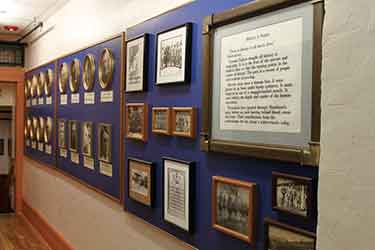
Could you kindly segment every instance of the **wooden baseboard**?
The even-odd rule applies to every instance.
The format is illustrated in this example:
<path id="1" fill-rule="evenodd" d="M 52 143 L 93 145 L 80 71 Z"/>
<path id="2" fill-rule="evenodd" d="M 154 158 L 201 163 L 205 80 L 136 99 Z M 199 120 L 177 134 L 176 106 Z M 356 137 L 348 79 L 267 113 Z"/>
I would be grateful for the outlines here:
<path id="1" fill-rule="evenodd" d="M 58 232 L 54 227 L 50 225 L 44 217 L 36 210 L 30 206 L 23 199 L 22 214 L 26 219 L 40 234 L 52 250 L 74 250 L 70 243 L 65 240 L 61 233 Z"/>

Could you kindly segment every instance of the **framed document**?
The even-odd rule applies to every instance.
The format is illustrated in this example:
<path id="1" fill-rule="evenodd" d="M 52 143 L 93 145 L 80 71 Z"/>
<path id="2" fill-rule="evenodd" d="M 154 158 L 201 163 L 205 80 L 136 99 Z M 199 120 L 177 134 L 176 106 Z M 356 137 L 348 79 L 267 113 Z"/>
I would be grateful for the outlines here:
<path id="1" fill-rule="evenodd" d="M 78 152 L 78 140 L 79 142 L 78 135 L 79 137 L 78 128 L 78 121 L 72 120 L 70 120 L 68 125 L 69 131 L 69 150 L 72 152 Z"/>
<path id="2" fill-rule="evenodd" d="M 104 162 L 111 163 L 112 153 L 112 128 L 111 124 L 99 123 L 98 126 L 98 158 L 99 160 Z"/>
<path id="3" fill-rule="evenodd" d="M 89 157 L 92 157 L 93 153 L 93 123 L 88 121 L 84 121 L 86 122 L 82 122 L 81 126 L 82 146 L 82 154 Z"/>
<path id="4" fill-rule="evenodd" d="M 147 59 L 148 51 L 149 35 L 145 34 L 140 37 L 135 38 L 130 40 L 126 42 L 126 82 L 125 91 L 130 92 L 145 91 L 147 84 L 147 64 L 148 66 Z"/>
<path id="5" fill-rule="evenodd" d="M 192 204 L 190 204 L 191 200 L 190 198 L 191 194 L 192 180 L 193 163 L 179 160 L 171 158 L 163 157 L 164 175 L 164 220 L 175 225 L 180 228 L 184 230 L 189 232 L 191 229 L 191 220 L 190 211 Z"/>
<path id="6" fill-rule="evenodd" d="M 70 72 L 69 83 L 70 91 L 73 93 L 79 92 L 78 91 L 81 79 L 81 74 L 80 63 L 79 59 L 76 58 L 71 62 L 70 67 Z"/>
<path id="7" fill-rule="evenodd" d="M 102 89 L 108 89 L 112 81 L 114 70 L 115 63 L 114 62 L 114 58 L 112 53 L 110 49 L 106 48 L 101 52 L 101 53 L 99 61 L 99 68 L 98 73 L 99 83 Z"/>
<path id="8" fill-rule="evenodd" d="M 153 163 L 129 157 L 128 160 L 128 184 L 129 196 L 130 198 L 147 206 L 152 206 L 153 194 Z"/>
<path id="9" fill-rule="evenodd" d="M 66 138 L 65 134 L 66 126 L 66 120 L 64 119 L 59 119 L 58 122 L 58 144 L 59 148 L 67 149 L 66 148 Z"/>
<path id="10" fill-rule="evenodd" d="M 201 140 L 201 149 L 205 151 L 216 151 L 291 162 L 315 166 L 319 166 L 320 120 L 320 94 L 321 40 L 323 13 L 322 2 L 311 2 L 293 6 L 294 1 L 286 0 L 282 1 L 257 1 L 205 18 L 203 30 L 203 94 Z"/>
<path id="11" fill-rule="evenodd" d="M 65 94 L 66 92 L 67 85 L 69 77 L 69 72 L 68 65 L 67 63 L 63 63 L 60 65 L 59 74 L 59 82 L 58 80 L 59 86 L 59 90 L 61 94 Z"/>
<path id="12" fill-rule="evenodd" d="M 83 86 L 85 91 L 92 91 L 94 85 L 95 69 L 95 57 L 91 54 L 89 54 L 85 56 L 83 66 Z"/>
<path id="13" fill-rule="evenodd" d="M 171 108 L 167 107 L 153 107 L 152 110 L 152 132 L 158 134 L 166 135 L 170 135 L 171 133 Z"/>
<path id="14" fill-rule="evenodd" d="M 143 103 L 127 103 L 126 106 L 125 130 L 126 136 L 127 138 L 139 140 L 143 141 L 147 141 L 147 136 L 148 114 L 148 109 L 147 104 Z"/>
<path id="15" fill-rule="evenodd" d="M 196 133 L 195 131 L 196 129 L 196 109 L 192 107 L 174 107 L 172 110 L 172 134 L 176 136 L 188 137 L 189 138 L 194 138 Z"/>

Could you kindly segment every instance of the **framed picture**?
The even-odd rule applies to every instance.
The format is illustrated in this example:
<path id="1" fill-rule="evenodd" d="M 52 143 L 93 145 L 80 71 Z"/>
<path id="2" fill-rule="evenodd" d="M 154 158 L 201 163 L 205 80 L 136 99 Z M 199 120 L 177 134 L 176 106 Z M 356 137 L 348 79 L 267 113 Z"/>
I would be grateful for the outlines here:
<path id="1" fill-rule="evenodd" d="M 44 140 L 45 121 L 46 120 L 42 117 L 38 117 L 38 125 L 36 133 L 37 137 L 37 141 L 39 142 L 43 142 Z"/>
<path id="2" fill-rule="evenodd" d="M 308 250 L 316 250 L 316 235 L 310 232 L 294 227 L 266 218 L 265 221 L 265 238 L 264 250 L 301 250 L 299 249 Z"/>
<path id="3" fill-rule="evenodd" d="M 99 68 L 98 73 L 99 83 L 102 89 L 108 89 L 112 81 L 114 70 L 114 64 L 115 66 L 113 54 L 110 49 L 106 48 L 101 52 L 101 53 L 99 61 Z"/>
<path id="4" fill-rule="evenodd" d="M 126 117 L 125 126 L 126 136 L 127 138 L 145 141 L 147 140 L 147 135 L 148 113 L 148 109 L 147 104 L 143 103 L 128 103 L 126 106 Z"/>
<path id="5" fill-rule="evenodd" d="M 78 91 L 81 79 L 81 74 L 80 63 L 79 59 L 76 58 L 71 62 L 70 67 L 70 72 L 69 83 L 70 91 L 73 93 L 79 92 Z"/>
<path id="6" fill-rule="evenodd" d="M 156 79 L 156 84 L 158 85 L 172 83 L 186 83 L 190 82 L 191 56 L 191 34 L 192 24 L 188 23 L 181 26 L 175 27 L 159 33 L 157 35 L 157 48 Z"/>
<path id="7" fill-rule="evenodd" d="M 42 97 L 44 88 L 44 81 L 45 79 L 44 72 L 40 72 L 39 75 L 36 75 L 37 83 L 37 95 L 38 97 Z"/>
<path id="8" fill-rule="evenodd" d="M 28 121 L 27 121 L 29 129 L 29 133 L 31 140 L 35 140 L 35 136 L 34 121 L 34 117 L 29 117 Z"/>
<path id="9" fill-rule="evenodd" d="M 112 126 L 111 124 L 99 123 L 98 126 L 98 159 L 101 161 L 111 163 L 112 159 L 111 160 L 112 154 Z"/>
<path id="10" fill-rule="evenodd" d="M 26 119 L 25 117 L 24 126 L 24 135 L 25 141 L 30 138 L 29 121 L 29 117 L 27 117 Z"/>
<path id="11" fill-rule="evenodd" d="M 171 108 L 167 107 L 153 107 L 152 110 L 152 132 L 157 134 L 170 135 L 171 133 Z"/>
<path id="12" fill-rule="evenodd" d="M 41 85 L 40 89 L 41 88 L 40 90 L 41 94 L 39 95 L 42 95 L 44 93 L 46 96 L 45 87 L 49 80 L 48 77 L 46 70 L 44 73 L 43 71 L 39 73 L 40 85 Z"/>
<path id="13" fill-rule="evenodd" d="M 186 231 L 191 231 L 191 222 L 192 220 L 190 212 L 191 206 L 191 194 L 192 180 L 193 162 L 189 162 L 175 159 L 171 158 L 163 157 L 164 175 L 164 220 L 175 225 L 180 228 Z"/>
<path id="14" fill-rule="evenodd" d="M 86 122 L 82 122 L 81 127 L 82 146 L 81 151 L 82 149 L 82 154 L 89 157 L 92 157 L 93 153 L 93 123 L 89 121 L 84 121 Z"/>
<path id="15" fill-rule="evenodd" d="M 85 91 L 90 91 L 92 90 L 94 85 L 95 69 L 96 68 L 95 63 L 95 57 L 91 54 L 89 54 L 85 56 L 83 66 L 83 86 Z"/>
<path id="16" fill-rule="evenodd" d="M 36 141 L 39 141 L 40 139 L 40 133 L 39 122 L 39 118 L 34 116 L 33 118 L 33 122 L 34 136 L 34 141 L 36 138 Z"/>
<path id="17" fill-rule="evenodd" d="M 60 65 L 59 74 L 59 82 L 58 80 L 59 86 L 59 90 L 61 94 L 65 94 L 66 92 L 67 85 L 69 77 L 69 72 L 68 65 L 67 63 L 63 63 Z"/>
<path id="18" fill-rule="evenodd" d="M 72 120 L 70 120 L 68 125 L 69 127 L 69 150 L 73 152 L 78 152 L 78 121 Z"/>
<path id="19" fill-rule="evenodd" d="M 312 178 L 303 177 L 280 173 L 276 172 L 272 172 L 272 206 L 274 210 L 301 216 L 306 218 L 311 216 L 313 202 L 312 201 Z"/>
<path id="20" fill-rule="evenodd" d="M 130 40 L 126 42 L 126 84 L 125 88 L 126 92 L 130 92 L 145 91 L 147 84 L 147 59 L 148 51 L 149 35 L 145 34 L 141 36 Z"/>
<path id="21" fill-rule="evenodd" d="M 33 98 L 37 96 L 37 89 L 38 81 L 37 76 L 33 75 L 31 81 L 31 89 L 30 87 L 31 92 L 29 93 L 31 93 L 31 97 Z"/>
<path id="22" fill-rule="evenodd" d="M 44 133 L 43 138 L 44 136 L 44 143 L 49 144 L 51 144 L 53 124 L 53 120 L 52 117 L 46 117 L 45 120 L 45 126 Z"/>
<path id="23" fill-rule="evenodd" d="M 255 240 L 254 236 L 255 228 L 255 212 L 256 190 L 256 185 L 257 184 L 218 176 L 213 176 L 212 181 L 212 224 L 214 228 L 222 232 L 245 241 L 252 244 Z"/>
<path id="24" fill-rule="evenodd" d="M 65 133 L 66 127 L 66 120 L 64 119 L 59 119 L 58 122 L 58 144 L 59 148 L 67 149 L 66 148 L 66 137 Z"/>
<path id="25" fill-rule="evenodd" d="M 188 137 L 191 138 L 195 137 L 196 133 L 196 109 L 192 107 L 174 107 L 172 110 L 172 134 L 176 136 Z"/>
<path id="26" fill-rule="evenodd" d="M 153 163 L 129 157 L 128 160 L 128 184 L 129 196 L 130 198 L 139 202 L 147 206 L 152 206 L 153 196 Z"/>
<path id="27" fill-rule="evenodd" d="M 48 69 L 47 71 L 47 75 L 46 82 L 44 86 L 44 91 L 46 96 L 51 96 L 52 92 L 52 87 L 54 80 L 54 71 L 52 69 Z"/>
<path id="28" fill-rule="evenodd" d="M 27 79 L 25 83 L 24 89 L 25 93 L 25 98 L 28 99 L 31 95 L 31 84 L 32 86 L 30 79 Z"/>

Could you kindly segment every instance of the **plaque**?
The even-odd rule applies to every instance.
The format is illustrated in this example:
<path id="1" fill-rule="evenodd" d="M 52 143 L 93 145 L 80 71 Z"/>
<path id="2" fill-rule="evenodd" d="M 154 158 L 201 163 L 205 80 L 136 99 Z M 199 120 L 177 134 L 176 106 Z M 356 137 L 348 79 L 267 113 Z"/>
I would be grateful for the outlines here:
<path id="1" fill-rule="evenodd" d="M 63 148 L 60 148 L 59 153 L 60 151 L 60 157 L 67 158 L 67 149 Z"/>
<path id="2" fill-rule="evenodd" d="M 95 57 L 91 54 L 87 54 L 84 59 L 83 70 L 83 86 L 85 91 L 92 91 L 94 85 L 95 69 Z"/>
<path id="3" fill-rule="evenodd" d="M 76 164 L 79 164 L 79 154 L 75 152 L 70 151 L 72 152 L 70 152 L 70 156 L 71 162 L 72 162 Z"/>
<path id="4" fill-rule="evenodd" d="M 67 99 L 67 94 L 61 94 L 60 97 L 60 105 L 67 105 L 67 101 L 68 97 Z"/>
<path id="5" fill-rule="evenodd" d="M 84 104 L 95 104 L 95 92 L 85 92 L 84 95 Z"/>
<path id="6" fill-rule="evenodd" d="M 99 66 L 98 75 L 100 87 L 103 89 L 106 89 L 110 87 L 112 81 L 114 70 L 114 66 L 115 66 L 114 62 L 114 58 L 112 53 L 110 49 L 106 48 L 101 52 L 101 53 L 99 61 Z"/>
<path id="7" fill-rule="evenodd" d="M 86 156 L 83 156 L 84 167 L 88 168 L 89 169 L 93 170 L 95 169 L 94 166 L 94 159 L 90 157 Z"/>
<path id="8" fill-rule="evenodd" d="M 76 58 L 71 62 L 70 67 L 70 72 L 69 83 L 70 91 L 73 93 L 79 92 L 78 91 L 80 83 L 81 72 L 80 67 L 80 63 L 79 59 Z"/>
<path id="9" fill-rule="evenodd" d="M 107 91 L 101 91 L 100 93 L 100 97 L 101 103 L 109 103 L 113 102 L 113 91 L 111 90 Z"/>
<path id="10" fill-rule="evenodd" d="M 100 170 L 99 168 L 101 174 L 109 177 L 112 177 L 113 173 L 112 164 L 107 162 L 103 162 L 101 160 L 99 166 Z"/>
<path id="11" fill-rule="evenodd" d="M 80 102 L 80 94 L 78 93 L 75 93 L 71 94 L 71 103 L 74 104 L 79 104 Z"/>
<path id="12" fill-rule="evenodd" d="M 69 77 L 69 72 L 68 65 L 67 63 L 63 63 L 60 65 L 59 72 L 59 88 L 60 94 L 65 94 L 66 92 L 67 85 Z"/>

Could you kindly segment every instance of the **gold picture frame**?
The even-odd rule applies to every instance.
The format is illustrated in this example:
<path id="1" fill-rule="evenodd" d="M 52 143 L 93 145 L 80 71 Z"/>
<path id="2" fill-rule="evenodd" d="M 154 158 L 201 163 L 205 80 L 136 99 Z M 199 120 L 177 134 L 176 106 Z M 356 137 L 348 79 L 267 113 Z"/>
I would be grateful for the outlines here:
<path id="1" fill-rule="evenodd" d="M 44 117 L 39 117 L 39 131 L 37 131 L 37 137 L 38 137 L 40 138 L 37 138 L 39 142 L 43 142 L 44 140 L 44 135 L 45 125 L 45 121 Z M 38 135 L 39 133 L 39 136 Z"/>
<path id="2" fill-rule="evenodd" d="M 92 90 L 94 86 L 95 70 L 96 70 L 95 59 L 94 55 L 91 54 L 87 54 L 84 59 L 83 68 L 83 73 L 82 78 L 83 86 L 85 91 L 90 91 Z"/>
<path id="3" fill-rule="evenodd" d="M 172 110 L 172 134 L 176 136 L 178 136 L 190 138 L 194 138 L 196 135 L 196 108 L 192 107 L 174 107 Z"/>
<path id="4" fill-rule="evenodd" d="M 52 92 L 53 75 L 53 73 L 52 69 L 49 69 L 45 72 L 46 76 L 44 86 L 44 92 L 46 96 L 51 96 Z"/>
<path id="5" fill-rule="evenodd" d="M 32 140 L 36 139 L 35 138 L 35 136 L 33 124 L 33 117 L 29 117 L 27 122 L 29 131 L 29 138 Z"/>
<path id="6" fill-rule="evenodd" d="M 61 94 L 65 94 L 66 92 L 67 84 L 69 76 L 69 72 L 68 65 L 67 63 L 63 63 L 60 65 L 59 72 L 59 90 Z"/>
<path id="7" fill-rule="evenodd" d="M 74 93 L 78 92 L 80 84 L 81 78 L 80 60 L 76 58 L 74 59 L 73 59 L 70 65 L 70 70 L 69 83 L 69 87 L 71 92 Z"/>
<path id="8" fill-rule="evenodd" d="M 38 117 L 33 117 L 33 122 L 34 136 L 35 134 L 34 139 L 39 142 L 41 138 L 40 128 L 39 119 Z"/>
<path id="9" fill-rule="evenodd" d="M 25 99 L 28 99 L 30 96 L 30 90 L 28 85 L 28 81 L 30 80 L 27 79 L 24 84 L 24 93 Z"/>
<path id="10" fill-rule="evenodd" d="M 158 134 L 167 135 L 171 135 L 171 108 L 169 107 L 153 107 L 152 110 L 152 132 Z M 163 113 L 164 113 L 164 117 L 159 115 Z"/>
<path id="11" fill-rule="evenodd" d="M 46 117 L 45 120 L 45 126 L 43 135 L 44 139 L 44 142 L 48 144 L 50 144 L 52 136 L 53 125 L 53 121 L 52 117 Z"/>
<path id="12" fill-rule="evenodd" d="M 106 48 L 100 53 L 99 66 L 98 75 L 99 83 L 102 89 L 108 89 L 111 84 L 113 76 L 114 70 L 114 58 L 113 54 L 110 49 Z"/>
<path id="13" fill-rule="evenodd" d="M 32 97 L 32 83 L 31 79 L 27 79 L 26 84 L 28 92 L 28 97 L 27 95 L 28 98 Z"/>
<path id="14" fill-rule="evenodd" d="M 39 82 L 37 75 L 33 75 L 32 77 L 31 90 L 31 95 L 32 97 L 36 97 L 37 95 L 37 90 L 38 80 Z"/>
<path id="15" fill-rule="evenodd" d="M 93 157 L 93 149 L 94 139 L 93 134 L 94 136 L 93 130 L 94 132 L 94 127 L 93 122 L 89 121 L 83 121 L 85 122 L 81 122 L 81 151 L 82 155 L 89 157 Z"/>
<path id="16" fill-rule="evenodd" d="M 45 78 L 44 72 L 40 72 L 38 76 L 37 74 L 37 96 L 40 97 L 43 95 L 43 90 Z"/>

